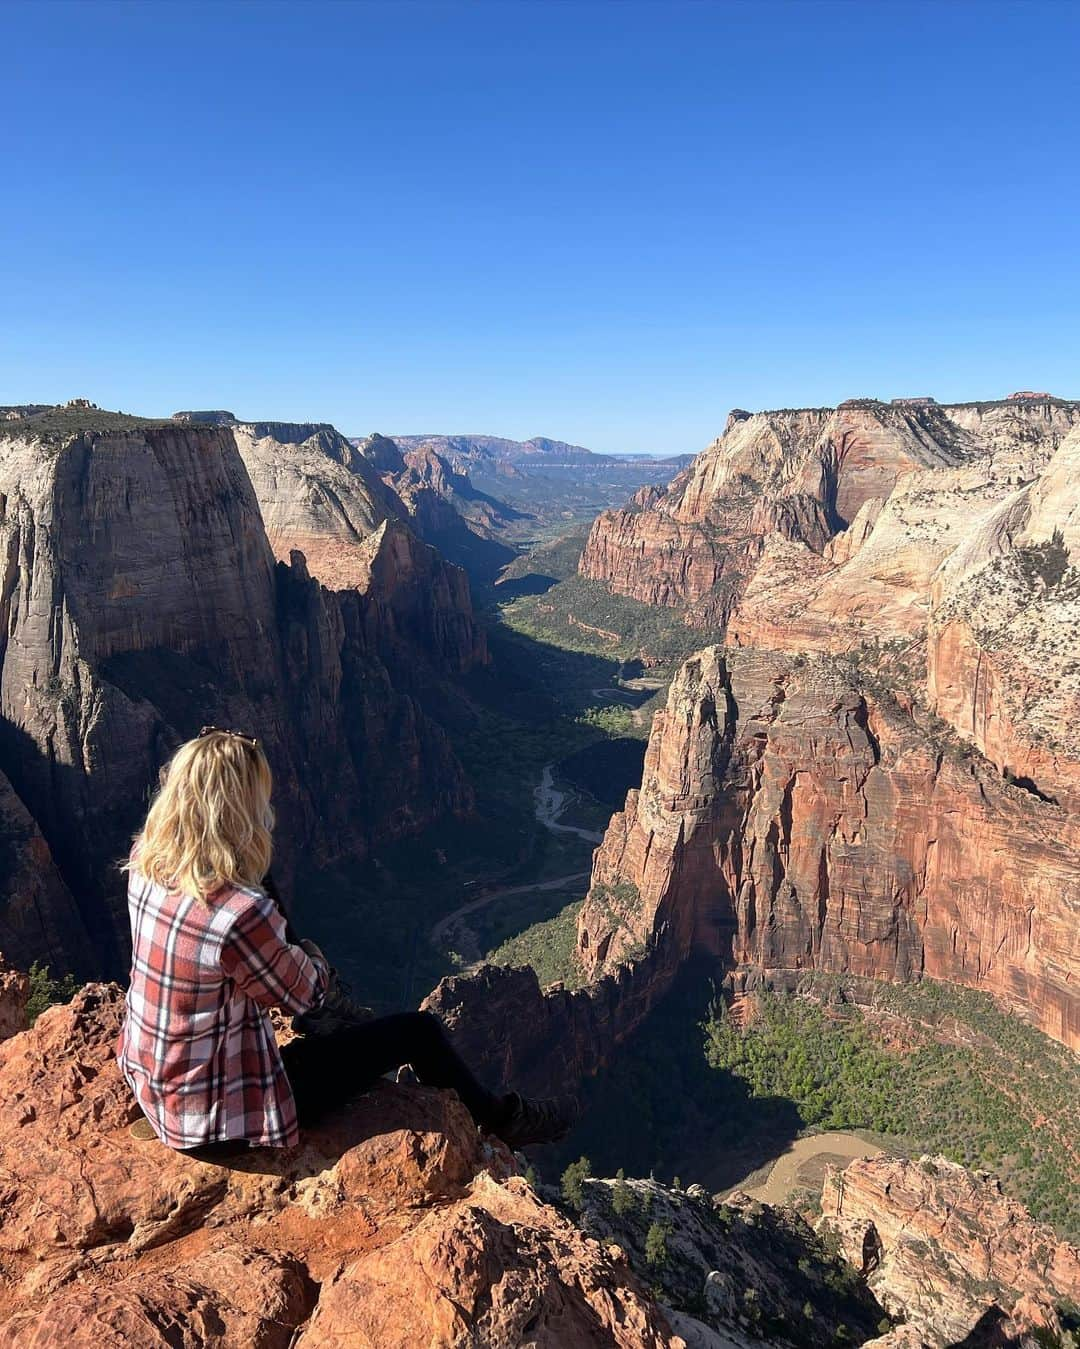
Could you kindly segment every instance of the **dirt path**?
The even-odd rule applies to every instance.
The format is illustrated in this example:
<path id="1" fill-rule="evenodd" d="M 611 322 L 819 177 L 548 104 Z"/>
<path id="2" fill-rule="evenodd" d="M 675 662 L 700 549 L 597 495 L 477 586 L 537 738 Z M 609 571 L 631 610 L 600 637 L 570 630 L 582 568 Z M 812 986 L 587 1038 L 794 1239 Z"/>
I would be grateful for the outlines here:
<path id="1" fill-rule="evenodd" d="M 433 945 L 440 948 L 447 933 L 463 918 L 504 898 L 529 892 L 545 892 L 557 890 L 588 878 L 591 872 L 586 870 L 544 881 L 527 883 L 498 889 L 472 899 L 438 920 L 430 929 L 429 939 Z M 534 790 L 536 820 L 551 832 L 573 834 L 591 843 L 600 844 L 602 834 L 559 823 L 559 819 L 569 803 L 569 794 L 554 787 L 552 763 L 544 767 L 540 782 Z"/>
<path id="2" fill-rule="evenodd" d="M 535 819 L 552 832 L 573 834 L 589 842 L 599 844 L 602 840 L 602 834 L 559 823 L 559 819 L 569 803 L 569 795 L 556 788 L 553 782 L 553 765 L 549 764 L 544 767 L 540 782 L 534 792 L 535 805 Z"/>
<path id="3" fill-rule="evenodd" d="M 826 1161 L 842 1166 L 857 1158 L 878 1156 L 884 1150 L 850 1133 L 834 1131 L 797 1139 L 774 1163 L 765 1180 L 751 1187 L 736 1186 L 760 1201 L 771 1204 L 783 1203 L 796 1188 L 820 1188 Z"/>
<path id="4" fill-rule="evenodd" d="M 645 714 L 640 706 L 634 704 L 636 695 L 642 692 L 651 693 L 664 686 L 657 681 L 628 681 L 626 685 L 618 687 L 607 686 L 591 689 L 592 696 L 619 701 L 619 705 L 628 706 L 633 724 L 638 727 L 645 723 Z"/>
<path id="5" fill-rule="evenodd" d="M 557 890 L 578 881 L 586 880 L 590 874 L 588 870 L 541 882 L 533 882 L 499 889 L 486 894 L 463 905 L 438 921 L 430 930 L 430 939 L 434 945 L 440 945 L 444 935 L 458 920 L 489 905 L 507 897 L 528 892 Z"/>

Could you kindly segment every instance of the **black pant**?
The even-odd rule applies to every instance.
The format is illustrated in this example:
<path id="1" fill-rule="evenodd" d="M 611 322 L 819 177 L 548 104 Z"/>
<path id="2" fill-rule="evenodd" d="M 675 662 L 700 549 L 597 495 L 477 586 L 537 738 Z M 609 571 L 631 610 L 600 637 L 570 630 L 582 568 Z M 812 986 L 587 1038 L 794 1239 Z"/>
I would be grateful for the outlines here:
<path id="1" fill-rule="evenodd" d="M 438 1018 L 430 1012 L 411 1012 L 392 1015 L 342 1028 L 327 1035 L 301 1037 L 282 1047 L 282 1059 L 293 1090 L 300 1124 L 305 1127 L 376 1082 L 384 1074 L 404 1064 L 410 1064 L 423 1085 L 454 1089 L 480 1127 L 492 1130 L 505 1120 L 507 1100 L 484 1089 L 452 1046 Z"/>

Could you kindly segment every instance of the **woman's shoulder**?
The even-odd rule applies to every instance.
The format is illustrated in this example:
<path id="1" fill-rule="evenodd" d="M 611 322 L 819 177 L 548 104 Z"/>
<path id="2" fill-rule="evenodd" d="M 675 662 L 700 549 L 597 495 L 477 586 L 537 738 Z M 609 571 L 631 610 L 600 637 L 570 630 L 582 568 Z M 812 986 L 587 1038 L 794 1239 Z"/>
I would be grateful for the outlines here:
<path id="1" fill-rule="evenodd" d="M 274 907 L 273 902 L 261 887 L 229 885 L 217 893 L 209 902 L 216 911 L 227 916 L 230 926 L 244 917 L 268 917 Z"/>

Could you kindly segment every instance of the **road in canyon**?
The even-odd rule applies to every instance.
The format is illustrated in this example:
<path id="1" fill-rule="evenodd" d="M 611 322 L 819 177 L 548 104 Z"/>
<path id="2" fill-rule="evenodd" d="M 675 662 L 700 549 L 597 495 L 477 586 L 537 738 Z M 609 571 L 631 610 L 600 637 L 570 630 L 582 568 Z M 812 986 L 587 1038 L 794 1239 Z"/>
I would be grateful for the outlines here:
<path id="1" fill-rule="evenodd" d="M 467 902 L 438 920 L 430 929 L 429 940 L 437 947 L 441 947 L 447 934 L 459 920 L 504 898 L 530 892 L 545 892 L 558 890 L 571 884 L 588 879 L 590 872 L 585 870 L 541 882 L 530 882 L 491 891 Z M 534 791 L 536 821 L 553 833 L 568 833 L 579 837 L 588 842 L 599 844 L 603 838 L 600 833 L 560 823 L 561 817 L 570 804 L 571 795 L 554 786 L 554 765 L 550 763 L 543 768 L 540 781 Z"/>

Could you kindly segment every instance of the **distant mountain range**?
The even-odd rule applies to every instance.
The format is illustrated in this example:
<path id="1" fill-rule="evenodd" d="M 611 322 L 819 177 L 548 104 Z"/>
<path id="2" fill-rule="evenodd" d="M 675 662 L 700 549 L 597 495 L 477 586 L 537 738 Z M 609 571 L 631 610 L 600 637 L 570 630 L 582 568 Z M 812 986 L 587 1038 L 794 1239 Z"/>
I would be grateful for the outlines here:
<path id="1" fill-rule="evenodd" d="M 470 466 L 481 463 L 544 463 L 549 466 L 561 463 L 623 463 L 627 461 L 672 463 L 676 460 L 688 463 L 692 456 L 618 455 L 600 454 L 578 445 L 541 436 L 522 441 L 497 436 L 462 434 L 427 434 L 423 435 L 395 435 L 391 437 L 404 450 L 429 448 L 454 463 Z"/>
<path id="2" fill-rule="evenodd" d="M 561 532 L 612 507 L 624 504 L 643 486 L 664 486 L 691 463 L 692 456 L 609 455 L 595 453 L 581 446 L 540 436 L 524 441 L 489 435 L 432 434 L 393 436 L 392 441 L 409 459 L 418 456 L 439 459 L 452 474 L 466 477 L 476 491 L 506 504 L 519 514 L 515 524 L 501 530 L 501 538 L 522 545 Z M 369 441 L 353 440 L 360 447 Z"/>

